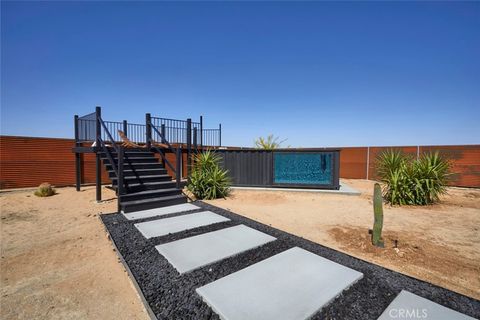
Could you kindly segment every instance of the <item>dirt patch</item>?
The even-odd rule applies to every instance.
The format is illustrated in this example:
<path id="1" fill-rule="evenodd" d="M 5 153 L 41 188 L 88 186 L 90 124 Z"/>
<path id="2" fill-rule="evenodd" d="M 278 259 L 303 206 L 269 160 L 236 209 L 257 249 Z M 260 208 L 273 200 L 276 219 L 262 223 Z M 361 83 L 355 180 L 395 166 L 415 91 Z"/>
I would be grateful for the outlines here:
<path id="1" fill-rule="evenodd" d="M 89 187 L 78 193 L 74 188 L 59 188 L 56 196 L 45 198 L 34 197 L 32 191 L 0 192 L 1 211 L 0 216 L 1 229 L 0 294 L 0 319 L 148 319 L 142 304 L 112 246 L 99 219 L 99 214 L 115 211 L 116 202 L 108 201 L 99 204 L 95 202 L 95 188 Z M 113 191 L 103 188 L 103 198 L 108 199 L 114 198 Z"/>
<path id="2" fill-rule="evenodd" d="M 366 229 L 355 227 L 334 227 L 329 230 L 329 234 L 339 243 L 341 250 L 366 261 L 371 261 L 393 270 L 409 274 L 421 279 L 427 279 L 435 275 L 442 275 L 436 278 L 436 283 L 444 287 L 462 286 L 465 294 L 479 298 L 478 290 L 470 289 L 469 281 L 479 286 L 480 265 L 477 260 L 461 255 L 455 250 L 424 239 L 421 235 L 410 232 L 397 232 L 389 231 L 382 234 L 385 246 L 384 248 L 379 248 L 371 244 L 371 237 Z"/>
<path id="3" fill-rule="evenodd" d="M 206 202 L 242 215 L 260 222 L 363 259 L 472 297 L 480 299 L 480 189 L 448 188 L 448 194 L 443 196 L 439 204 L 421 207 L 405 206 L 401 207 L 384 205 L 384 235 L 388 244 L 390 239 L 397 238 L 399 242 L 399 254 L 394 250 L 379 251 L 369 246 L 368 229 L 373 227 L 373 206 L 372 199 L 374 182 L 363 180 L 341 180 L 361 192 L 361 196 L 354 196 L 323 193 L 252 190 L 234 190 L 231 197 Z M 346 236 L 338 237 L 343 234 L 343 230 L 348 231 Z"/>

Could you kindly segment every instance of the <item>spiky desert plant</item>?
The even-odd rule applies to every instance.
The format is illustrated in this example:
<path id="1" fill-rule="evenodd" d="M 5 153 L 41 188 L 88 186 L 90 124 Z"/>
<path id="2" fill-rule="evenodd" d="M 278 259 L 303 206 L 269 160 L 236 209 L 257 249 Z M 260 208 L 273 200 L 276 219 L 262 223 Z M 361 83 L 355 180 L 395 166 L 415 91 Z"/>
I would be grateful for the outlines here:
<path id="1" fill-rule="evenodd" d="M 414 182 L 413 180 L 414 185 L 416 204 L 425 205 L 434 203 L 438 201 L 440 196 L 441 195 L 446 193 L 446 185 L 451 174 L 450 171 L 450 162 L 440 156 L 438 152 L 433 153 L 427 153 L 422 155 L 419 160 L 414 162 Z"/>
<path id="2" fill-rule="evenodd" d="M 383 195 L 386 201 L 395 205 L 425 205 L 434 203 L 439 200 L 439 195 L 446 193 L 446 186 L 450 173 L 450 163 L 436 152 L 423 154 L 418 160 L 414 160 L 410 157 L 397 150 L 386 150 L 380 154 L 377 160 L 377 172 L 383 185 Z"/>
<path id="3" fill-rule="evenodd" d="M 374 224 L 372 234 L 372 242 L 375 246 L 384 248 L 384 243 L 381 235 L 383 227 L 383 203 L 382 192 L 380 184 L 375 183 L 374 188 L 373 202 L 374 212 Z"/>
<path id="4" fill-rule="evenodd" d="M 45 182 L 45 183 L 40 184 L 36 191 L 33 194 L 39 197 L 46 197 L 54 195 L 56 192 L 56 191 L 50 184 Z"/>
<path id="5" fill-rule="evenodd" d="M 255 147 L 259 149 L 268 150 L 273 150 L 279 148 L 283 142 L 284 142 L 288 139 L 286 139 L 279 141 L 280 137 L 276 137 L 272 134 L 268 136 L 266 137 L 268 138 L 260 137 L 255 140 Z"/>
<path id="6" fill-rule="evenodd" d="M 194 155 L 192 171 L 189 178 L 189 182 L 187 186 L 187 189 L 194 194 L 197 199 L 202 199 L 209 200 L 227 196 L 230 191 L 230 179 L 228 175 L 228 171 L 219 167 L 220 157 L 213 151 L 208 150 L 201 153 Z"/>

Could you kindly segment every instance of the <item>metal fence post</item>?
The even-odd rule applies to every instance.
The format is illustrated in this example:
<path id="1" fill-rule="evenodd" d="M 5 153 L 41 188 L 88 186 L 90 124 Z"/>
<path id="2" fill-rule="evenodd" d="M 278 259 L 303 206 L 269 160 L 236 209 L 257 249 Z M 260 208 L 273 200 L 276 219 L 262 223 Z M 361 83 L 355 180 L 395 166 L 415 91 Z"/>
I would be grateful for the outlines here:
<path id="1" fill-rule="evenodd" d="M 150 113 L 147 113 L 146 116 L 146 147 L 149 151 L 151 147 L 151 140 L 152 136 L 151 129 L 151 117 Z"/>
<path id="2" fill-rule="evenodd" d="M 123 173 L 124 153 L 124 149 L 122 145 L 120 145 L 118 149 L 118 163 L 117 168 L 118 172 L 117 177 L 117 197 L 118 211 L 120 212 L 121 209 L 120 202 L 121 195 L 124 194 L 124 180 Z"/>
<path id="3" fill-rule="evenodd" d="M 161 143 L 163 143 L 163 145 L 166 141 L 166 135 L 165 137 L 166 132 L 165 128 L 165 124 L 161 124 L 161 133 L 162 135 L 161 139 Z"/>
<path id="4" fill-rule="evenodd" d="M 191 142 L 192 138 L 191 133 L 192 135 L 191 119 L 187 119 L 187 176 L 191 175 L 190 174 L 191 166 L 191 156 L 190 158 L 191 152 Z"/>
<path id="5" fill-rule="evenodd" d="M 101 107 L 97 105 L 96 110 L 96 139 L 95 143 L 96 163 L 96 202 L 100 202 L 102 198 L 101 191 L 101 165 L 102 165 L 99 151 L 100 149 L 101 129 L 101 125 L 100 121 L 101 117 Z"/>
<path id="6" fill-rule="evenodd" d="M 200 146 L 203 150 L 203 116 L 200 116 Z"/>
<path id="7" fill-rule="evenodd" d="M 177 189 L 181 189 L 181 182 L 182 164 L 182 150 L 180 146 L 176 148 L 176 171 L 175 169 L 176 177 L 176 187 Z"/>
<path id="8" fill-rule="evenodd" d="M 222 132 L 222 127 L 220 122 L 219 127 L 219 147 L 222 146 L 222 138 L 221 140 Z"/>
<path id="9" fill-rule="evenodd" d="M 195 128 L 197 127 L 193 128 L 193 147 L 194 153 L 197 153 L 198 152 L 197 147 L 198 147 L 197 144 L 197 128 Z"/>
<path id="10" fill-rule="evenodd" d="M 128 136 L 128 127 L 127 120 L 123 120 L 123 130 L 125 135 Z"/>
<path id="11" fill-rule="evenodd" d="M 366 170 L 366 180 L 370 179 L 369 178 L 369 166 L 370 158 L 369 160 L 370 156 L 370 147 L 367 147 L 367 153 Z"/>
<path id="12" fill-rule="evenodd" d="M 76 180 L 76 191 L 80 191 L 81 181 L 81 160 L 79 152 L 75 152 L 75 160 Z M 79 147 L 80 145 L 79 140 L 78 115 L 74 115 L 74 129 L 75 143 L 75 147 Z"/>

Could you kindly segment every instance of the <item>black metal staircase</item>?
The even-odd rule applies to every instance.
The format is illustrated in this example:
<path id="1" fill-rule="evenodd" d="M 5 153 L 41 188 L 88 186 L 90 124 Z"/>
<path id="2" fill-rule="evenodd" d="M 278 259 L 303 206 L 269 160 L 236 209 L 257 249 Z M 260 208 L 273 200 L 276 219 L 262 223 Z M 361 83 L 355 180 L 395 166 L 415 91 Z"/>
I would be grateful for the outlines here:
<path id="1" fill-rule="evenodd" d="M 136 211 L 149 209 L 171 205 L 184 203 L 188 200 L 183 194 L 181 189 L 177 188 L 177 184 L 167 172 L 163 164 L 155 157 L 153 152 L 146 151 L 146 149 L 124 149 L 123 155 L 123 190 L 119 193 L 118 186 L 118 179 L 115 167 L 112 163 L 106 152 L 101 152 L 101 157 L 104 164 L 112 181 L 112 187 L 117 191 L 119 203 L 119 209 L 126 213 Z M 119 163 L 118 158 L 118 154 L 114 148 L 107 148 L 114 163 Z"/>

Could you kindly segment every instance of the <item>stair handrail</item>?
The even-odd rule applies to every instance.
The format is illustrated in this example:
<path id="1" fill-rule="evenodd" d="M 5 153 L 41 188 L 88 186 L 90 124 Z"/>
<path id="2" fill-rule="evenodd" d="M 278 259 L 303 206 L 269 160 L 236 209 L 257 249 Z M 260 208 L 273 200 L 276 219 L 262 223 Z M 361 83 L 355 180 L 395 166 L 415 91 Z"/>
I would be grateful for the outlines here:
<path id="1" fill-rule="evenodd" d="M 118 163 L 116 164 L 110 151 L 107 147 L 104 141 L 101 137 L 101 135 L 97 138 L 100 142 L 102 148 L 106 154 L 114 170 L 114 173 L 117 178 L 117 196 L 123 195 L 124 191 L 123 166 L 124 150 L 122 146 L 117 146 L 110 132 L 101 117 L 102 116 L 97 116 L 98 120 L 100 123 L 111 142 L 113 147 L 117 153 L 118 157 Z M 119 207 L 120 205 L 120 200 L 118 199 Z"/>
<path id="2" fill-rule="evenodd" d="M 168 160 L 164 154 L 162 150 L 161 150 L 153 143 L 153 139 L 150 137 L 148 137 L 150 146 L 152 148 L 159 153 L 163 160 L 171 169 L 174 173 L 176 178 L 176 185 L 177 189 L 181 189 L 181 160 L 182 154 L 180 146 L 175 149 L 173 147 L 166 139 L 160 131 L 154 126 L 149 123 L 148 124 L 161 138 L 163 142 L 167 145 L 171 152 L 176 155 L 176 167 L 173 166 Z"/>

